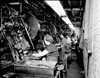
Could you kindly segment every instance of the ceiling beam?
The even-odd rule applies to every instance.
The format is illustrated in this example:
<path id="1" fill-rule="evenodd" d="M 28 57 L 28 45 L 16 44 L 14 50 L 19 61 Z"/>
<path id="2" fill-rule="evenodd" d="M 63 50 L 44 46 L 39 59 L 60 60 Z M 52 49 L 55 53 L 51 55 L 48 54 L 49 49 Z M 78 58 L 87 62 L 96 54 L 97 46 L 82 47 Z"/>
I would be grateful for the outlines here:
<path id="1" fill-rule="evenodd" d="M 76 27 L 81 27 L 81 22 L 79 21 L 75 21 L 77 22 L 72 22 L 72 24 Z"/>
<path id="2" fill-rule="evenodd" d="M 84 11 L 84 9 L 82 8 L 71 8 L 73 9 L 69 8 L 64 8 L 65 11 L 73 11 L 71 10 L 76 11 Z"/>
<path id="3" fill-rule="evenodd" d="M 81 24 L 81 22 L 79 21 L 75 21 L 71 23 L 75 24 Z"/>

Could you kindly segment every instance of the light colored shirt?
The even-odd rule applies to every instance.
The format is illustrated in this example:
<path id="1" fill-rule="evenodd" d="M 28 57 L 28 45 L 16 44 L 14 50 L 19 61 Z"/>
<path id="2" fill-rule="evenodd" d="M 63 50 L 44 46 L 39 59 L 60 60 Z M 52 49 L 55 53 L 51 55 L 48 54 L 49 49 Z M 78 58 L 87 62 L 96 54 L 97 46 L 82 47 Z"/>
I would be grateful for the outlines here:
<path id="1" fill-rule="evenodd" d="M 67 43 L 71 44 L 71 38 L 67 36 L 67 40 L 66 38 L 67 42 Z"/>

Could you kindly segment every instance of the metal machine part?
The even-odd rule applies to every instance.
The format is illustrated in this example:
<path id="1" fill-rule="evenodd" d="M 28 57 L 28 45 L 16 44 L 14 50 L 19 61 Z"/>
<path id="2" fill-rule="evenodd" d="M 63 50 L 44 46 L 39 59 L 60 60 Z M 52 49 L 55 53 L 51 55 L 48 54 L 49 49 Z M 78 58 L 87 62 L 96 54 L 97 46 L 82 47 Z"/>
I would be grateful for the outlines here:
<path id="1" fill-rule="evenodd" d="M 25 19 L 24 19 L 27 24 L 28 24 L 29 28 L 29 33 L 32 39 L 34 39 L 37 34 L 38 30 L 40 29 L 38 20 L 37 20 L 35 16 L 30 13 L 26 13 L 25 15 Z"/>
<path id="2" fill-rule="evenodd" d="M 2 6 L 1 11 L 2 16 L 1 20 L 0 33 L 2 36 L 0 37 L 4 37 L 7 42 L 7 43 L 4 44 L 8 44 L 9 47 L 14 60 L 14 61 L 18 61 L 22 59 L 23 59 L 24 52 L 25 53 L 27 52 L 28 54 L 30 50 L 33 50 L 34 46 L 31 39 L 32 37 L 30 36 L 30 32 L 28 31 L 29 25 L 25 22 L 24 21 L 24 20 L 20 14 L 19 16 L 19 13 L 14 9 L 10 7 L 9 8 L 6 4 L 6 8 L 5 6 Z M 2 41 L 2 38 L 0 38 L 0 41 Z M 7 15 L 8 12 L 5 11 L 9 11 L 9 15 L 8 13 Z M 36 34 L 33 36 L 35 37 Z M 5 47 L 0 46 L 3 48 Z M 2 58 L 4 58 L 3 55 Z M 4 15 L 5 12 L 5 17 Z M 30 20 L 29 18 L 28 20 Z M 36 33 L 37 31 L 38 31 L 37 29 Z M 6 9 L 8 10 L 5 10 Z"/>

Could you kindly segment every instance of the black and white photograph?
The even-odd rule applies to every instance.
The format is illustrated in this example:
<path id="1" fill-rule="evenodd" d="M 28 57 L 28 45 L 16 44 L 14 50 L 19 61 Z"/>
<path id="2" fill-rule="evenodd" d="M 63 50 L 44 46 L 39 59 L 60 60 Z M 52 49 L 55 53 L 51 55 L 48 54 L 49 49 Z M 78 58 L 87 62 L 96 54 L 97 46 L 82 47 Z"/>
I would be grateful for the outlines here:
<path id="1" fill-rule="evenodd" d="M 100 0 L 1 0 L 0 3 L 0 78 L 100 78 Z"/>

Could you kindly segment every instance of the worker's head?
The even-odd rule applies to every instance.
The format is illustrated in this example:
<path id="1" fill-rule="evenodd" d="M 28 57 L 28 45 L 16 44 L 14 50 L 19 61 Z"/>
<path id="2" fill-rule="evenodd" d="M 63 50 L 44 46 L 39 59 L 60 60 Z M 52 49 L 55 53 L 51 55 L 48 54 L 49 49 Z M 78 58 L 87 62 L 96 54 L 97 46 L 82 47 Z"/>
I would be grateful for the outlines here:
<path id="1" fill-rule="evenodd" d="M 50 45 L 54 40 L 53 40 L 52 36 L 51 36 L 47 34 L 44 38 L 44 41 L 46 45 Z"/>

